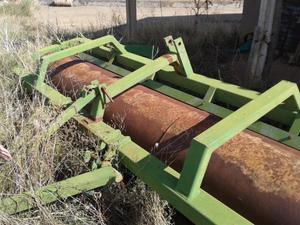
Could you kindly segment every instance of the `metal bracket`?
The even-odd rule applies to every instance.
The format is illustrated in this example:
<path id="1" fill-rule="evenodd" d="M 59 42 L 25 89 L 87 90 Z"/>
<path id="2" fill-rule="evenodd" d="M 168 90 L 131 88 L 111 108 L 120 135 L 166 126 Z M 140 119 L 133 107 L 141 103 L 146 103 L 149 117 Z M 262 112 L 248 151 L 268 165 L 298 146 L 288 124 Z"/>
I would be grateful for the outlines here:
<path id="1" fill-rule="evenodd" d="M 83 95 L 85 95 L 85 93 L 89 93 L 91 91 L 95 91 L 95 93 L 96 95 L 91 104 L 90 116 L 96 121 L 102 117 L 104 112 L 105 107 L 108 102 L 107 101 L 107 96 L 103 90 L 105 89 L 106 85 L 104 84 L 100 84 L 99 81 L 95 80 L 93 81 L 92 81 L 90 85 L 89 85 L 84 88 Z"/>
<path id="2" fill-rule="evenodd" d="M 185 48 L 182 38 L 178 38 L 174 40 L 172 36 L 168 36 L 164 38 L 165 42 L 166 45 L 171 53 L 177 54 L 179 62 L 179 67 L 174 69 L 180 70 L 179 71 L 180 73 L 187 77 L 188 77 L 194 73 Z"/>
<path id="3" fill-rule="evenodd" d="M 58 117 L 54 123 L 50 127 L 47 132 L 45 136 L 49 137 L 68 121 L 82 110 L 86 106 L 91 103 L 91 107 L 90 116 L 95 120 L 96 120 L 102 117 L 104 112 L 105 107 L 108 102 L 106 96 L 113 103 L 113 99 L 109 95 L 106 90 L 106 84 L 101 84 L 96 80 L 92 81 L 90 85 L 84 87 L 81 93 L 81 97 L 74 102 L 60 115 Z"/>

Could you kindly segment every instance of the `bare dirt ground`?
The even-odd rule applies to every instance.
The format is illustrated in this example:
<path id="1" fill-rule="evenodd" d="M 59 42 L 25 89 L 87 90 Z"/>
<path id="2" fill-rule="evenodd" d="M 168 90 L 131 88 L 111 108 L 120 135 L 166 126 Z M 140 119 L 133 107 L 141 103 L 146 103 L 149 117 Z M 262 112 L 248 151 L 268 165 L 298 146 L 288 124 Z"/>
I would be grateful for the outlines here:
<path id="1" fill-rule="evenodd" d="M 116 4 L 112 7 L 108 2 L 107 5 L 95 6 L 85 6 L 63 7 L 39 6 L 35 13 L 36 18 L 40 19 L 45 23 L 58 26 L 59 28 L 74 29 L 81 29 L 90 26 L 103 27 L 107 27 L 118 24 L 118 25 L 126 23 L 126 10 L 123 4 Z M 157 7 L 139 6 L 137 10 L 138 18 L 139 19 L 150 17 L 166 17 L 171 16 L 194 15 L 194 12 L 191 6 L 187 5 L 182 5 L 182 7 Z M 242 4 L 236 4 L 233 3 L 224 5 L 215 4 L 207 11 L 204 9 L 201 10 L 201 14 L 241 14 L 243 8 Z"/>

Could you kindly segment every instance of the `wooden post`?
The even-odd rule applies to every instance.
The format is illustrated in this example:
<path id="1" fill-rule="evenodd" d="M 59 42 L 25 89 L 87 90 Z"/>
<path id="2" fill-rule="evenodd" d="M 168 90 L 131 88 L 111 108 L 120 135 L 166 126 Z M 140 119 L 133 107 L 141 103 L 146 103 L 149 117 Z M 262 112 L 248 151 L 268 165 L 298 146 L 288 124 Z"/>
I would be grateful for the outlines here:
<path id="1" fill-rule="evenodd" d="M 262 80 L 262 76 L 267 58 L 268 52 L 268 48 L 272 38 L 272 32 L 277 2 L 277 0 L 261 0 L 259 17 L 257 26 L 255 32 L 252 46 L 248 61 L 247 75 L 248 79 L 246 85 L 252 87 L 257 87 Z"/>
<path id="2" fill-rule="evenodd" d="M 126 14 L 127 22 L 128 34 L 128 38 L 131 39 L 133 38 L 136 32 L 137 24 L 137 13 L 136 0 L 126 0 Z"/>

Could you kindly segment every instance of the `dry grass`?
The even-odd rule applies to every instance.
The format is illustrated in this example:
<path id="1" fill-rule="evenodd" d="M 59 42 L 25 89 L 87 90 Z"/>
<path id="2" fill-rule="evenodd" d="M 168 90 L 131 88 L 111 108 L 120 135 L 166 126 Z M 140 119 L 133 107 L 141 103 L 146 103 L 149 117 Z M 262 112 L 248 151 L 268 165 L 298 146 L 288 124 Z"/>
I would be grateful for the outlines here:
<path id="1" fill-rule="evenodd" d="M 22 16 L 31 16 L 32 14 L 32 9 L 33 5 L 31 0 L 21 0 L 23 1 L 15 2 L 11 2 L 7 4 L 3 4 L 0 8 L 0 14 L 5 15 Z"/>

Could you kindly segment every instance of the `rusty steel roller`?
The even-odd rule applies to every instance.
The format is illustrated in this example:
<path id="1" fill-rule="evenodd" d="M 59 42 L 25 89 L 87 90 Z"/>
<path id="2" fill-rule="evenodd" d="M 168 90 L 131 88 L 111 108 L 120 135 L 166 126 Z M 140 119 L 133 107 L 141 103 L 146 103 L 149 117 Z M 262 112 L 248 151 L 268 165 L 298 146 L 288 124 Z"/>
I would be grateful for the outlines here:
<path id="1" fill-rule="evenodd" d="M 256 133 L 247 130 L 240 133 L 214 152 L 211 159 L 202 184 L 203 189 L 228 206 L 256 224 L 270 224 L 291 225 L 300 224 L 300 152 Z M 103 117 L 104 122 L 119 128 L 123 134 L 130 136 L 133 141 L 178 171 L 182 168 L 190 143 L 193 138 L 219 121 L 218 117 L 192 107 L 138 84 L 115 98 L 113 103 L 109 103 Z M 93 80 L 97 80 L 101 83 L 110 84 L 119 79 L 118 75 L 75 57 L 70 57 L 50 65 L 49 78 L 54 86 L 62 93 L 75 99 L 84 85 L 88 85 Z"/>

